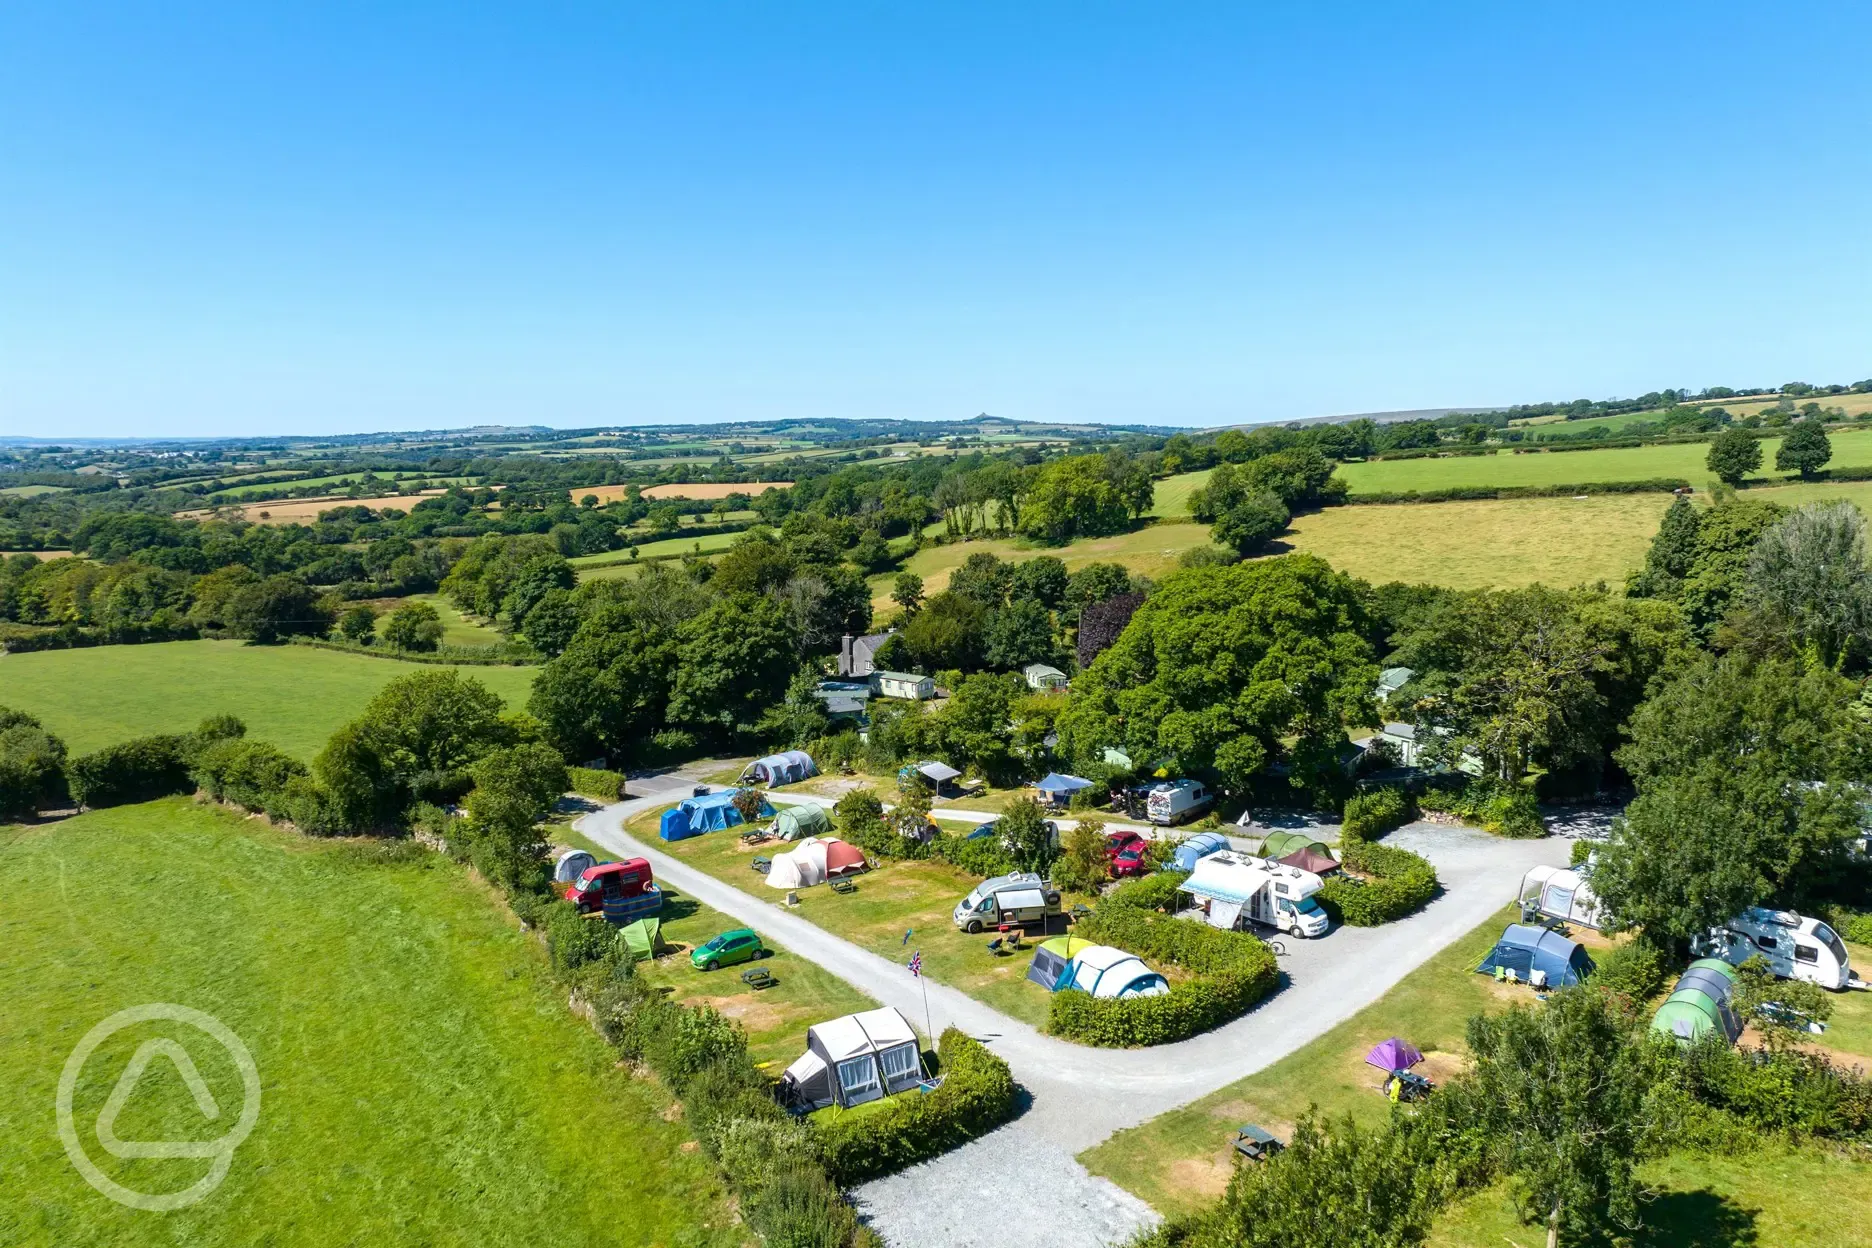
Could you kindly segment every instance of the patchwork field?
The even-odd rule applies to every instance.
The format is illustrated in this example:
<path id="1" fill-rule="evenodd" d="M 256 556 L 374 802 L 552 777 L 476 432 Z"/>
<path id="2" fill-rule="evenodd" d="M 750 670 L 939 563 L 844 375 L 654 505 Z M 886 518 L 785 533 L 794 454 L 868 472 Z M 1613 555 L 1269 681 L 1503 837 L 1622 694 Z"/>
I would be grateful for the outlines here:
<path id="1" fill-rule="evenodd" d="M 903 568 L 923 577 L 926 594 L 934 594 L 946 587 L 951 573 L 975 553 L 986 552 L 1014 561 L 1050 554 L 1060 558 L 1070 571 L 1094 562 L 1117 562 L 1142 575 L 1160 577 L 1174 567 L 1185 551 L 1210 544 L 1207 527 L 1189 523 L 1161 523 L 1112 537 L 1081 539 L 1062 547 L 1037 546 L 1014 539 L 994 539 L 924 547 L 903 563 Z M 895 571 L 870 577 L 875 610 L 891 606 L 889 596 Z"/>
<path id="2" fill-rule="evenodd" d="M 0 1138 L 6 1139 L 6 1199 L 0 1202 L 0 1243 L 141 1245 L 520 1244 L 745 1244 L 713 1172 L 661 1086 L 626 1071 L 546 977 L 540 946 L 456 865 L 430 855 L 407 866 L 371 862 L 358 844 L 311 842 L 220 810 L 174 799 L 1 833 L 0 992 L 8 1005 L 0 1039 Z M 258 1116 L 219 1188 L 195 1206 L 159 1215 L 122 1207 L 90 1188 L 68 1160 L 55 1127 L 55 1090 L 68 1055 L 91 1027 L 120 1010 L 152 1002 L 182 1004 L 216 1017 L 250 1050 L 262 1084 Z M 115 1033 L 84 1065 L 72 1102 L 81 1140 L 108 1177 L 146 1192 L 180 1191 L 202 1177 L 209 1163 L 185 1158 L 113 1160 L 89 1133 L 136 1048 L 157 1038 L 181 1044 L 223 1120 L 211 1126 L 167 1060 L 149 1066 L 115 1125 L 124 1140 L 218 1138 L 245 1102 L 240 1074 L 223 1050 L 192 1028 L 155 1020 Z"/>
<path id="3" fill-rule="evenodd" d="M 275 500 L 219 509 L 222 514 L 258 523 L 277 524 L 315 521 L 320 512 L 338 507 L 361 506 L 376 509 L 390 507 L 408 511 L 421 497 L 443 494 L 445 489 L 427 489 L 418 494 L 395 494 L 361 498 L 342 496 L 313 499 Z M 212 514 L 207 510 L 178 513 L 179 518 L 201 517 Z"/>
<path id="4" fill-rule="evenodd" d="M 241 716 L 251 733 L 303 759 L 310 759 L 338 726 L 353 717 L 391 678 L 429 668 L 395 660 L 296 646 L 251 646 L 241 642 L 204 640 L 52 651 L 0 656 L 0 703 L 35 714 L 78 755 L 135 736 L 192 729 L 205 716 L 226 712 Z M 476 665 L 460 669 L 499 694 L 513 711 L 523 708 L 530 691 L 534 668 Z"/>

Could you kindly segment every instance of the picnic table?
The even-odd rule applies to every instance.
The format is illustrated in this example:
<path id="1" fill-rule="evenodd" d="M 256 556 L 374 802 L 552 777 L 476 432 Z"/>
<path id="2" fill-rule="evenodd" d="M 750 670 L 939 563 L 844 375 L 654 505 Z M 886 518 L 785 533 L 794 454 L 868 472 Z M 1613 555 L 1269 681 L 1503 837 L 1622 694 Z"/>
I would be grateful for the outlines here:
<path id="1" fill-rule="evenodd" d="M 749 987 L 757 991 L 776 986 L 780 981 L 763 967 L 750 969 L 742 973 L 741 978 Z"/>
<path id="2" fill-rule="evenodd" d="M 1261 1162 L 1283 1150 L 1285 1145 L 1268 1131 L 1254 1124 L 1243 1124 L 1235 1130 L 1232 1141 L 1233 1150 L 1250 1161 Z"/>
<path id="3" fill-rule="evenodd" d="M 764 829 L 751 829 L 740 834 L 740 841 L 747 845 L 757 844 L 767 839 L 771 833 Z"/>
<path id="4" fill-rule="evenodd" d="M 841 877 L 830 880 L 829 885 L 832 892 L 843 895 L 855 893 L 857 889 L 856 882 L 848 878 Z"/>
<path id="5" fill-rule="evenodd" d="M 770 858 L 763 856 L 757 856 L 750 861 L 750 868 L 756 872 L 764 875 L 770 870 L 772 863 Z"/>

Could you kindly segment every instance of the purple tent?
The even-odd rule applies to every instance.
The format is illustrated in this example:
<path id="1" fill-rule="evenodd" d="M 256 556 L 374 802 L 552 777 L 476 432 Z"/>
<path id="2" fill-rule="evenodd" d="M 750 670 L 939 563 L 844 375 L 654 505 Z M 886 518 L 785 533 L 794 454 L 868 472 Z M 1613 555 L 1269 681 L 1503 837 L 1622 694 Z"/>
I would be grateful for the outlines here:
<path id="1" fill-rule="evenodd" d="M 1366 1056 L 1365 1063 L 1387 1072 L 1405 1071 L 1424 1060 L 1423 1054 L 1413 1045 L 1396 1037 L 1392 1037 L 1376 1045 Z"/>

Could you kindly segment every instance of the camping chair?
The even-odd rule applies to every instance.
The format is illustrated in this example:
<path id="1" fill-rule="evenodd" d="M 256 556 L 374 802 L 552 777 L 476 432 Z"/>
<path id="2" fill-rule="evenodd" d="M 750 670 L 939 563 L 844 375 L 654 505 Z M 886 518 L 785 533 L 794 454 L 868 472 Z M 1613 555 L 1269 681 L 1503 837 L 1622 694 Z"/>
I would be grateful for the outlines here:
<path id="1" fill-rule="evenodd" d="M 1003 956 L 1006 951 L 1004 948 L 1004 938 L 997 937 L 988 942 L 987 949 L 990 953 L 999 956 Z"/>
<path id="2" fill-rule="evenodd" d="M 829 885 L 832 892 L 842 895 L 851 894 L 857 892 L 857 884 L 849 878 L 841 877 L 830 880 Z"/>
<path id="3" fill-rule="evenodd" d="M 772 865 L 771 859 L 764 856 L 757 856 L 750 861 L 751 869 L 763 875 L 768 873 Z"/>
<path id="4" fill-rule="evenodd" d="M 776 986 L 780 981 L 764 968 L 754 968 L 742 973 L 741 978 L 749 987 L 757 991 Z"/>

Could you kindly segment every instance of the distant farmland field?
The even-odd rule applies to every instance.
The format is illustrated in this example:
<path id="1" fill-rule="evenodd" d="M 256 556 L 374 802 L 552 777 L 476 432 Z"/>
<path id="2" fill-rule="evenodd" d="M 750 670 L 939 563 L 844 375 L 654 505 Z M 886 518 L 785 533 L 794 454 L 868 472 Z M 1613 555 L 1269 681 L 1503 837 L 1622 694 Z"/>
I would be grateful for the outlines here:
<path id="1" fill-rule="evenodd" d="M 250 646 L 240 642 L 205 640 L 86 648 L 0 656 L 0 704 L 34 713 L 78 755 L 136 736 L 189 730 L 210 714 L 231 713 L 246 721 L 250 734 L 270 741 L 303 760 L 309 760 L 337 727 L 357 714 L 385 683 L 400 675 L 435 669 L 429 666 L 299 646 Z M 460 669 L 504 698 L 510 711 L 524 709 L 536 668 L 475 665 Z"/>
<path id="2" fill-rule="evenodd" d="M 720 499 L 735 493 L 743 493 L 753 498 L 769 488 L 783 489 L 792 486 L 788 480 L 750 483 L 714 483 L 668 484 L 647 487 L 641 491 L 643 497 L 661 499 L 680 497 L 696 501 Z M 596 495 L 602 504 L 624 498 L 629 487 L 625 485 L 595 485 L 571 488 L 567 494 L 576 502 L 589 495 Z"/>

